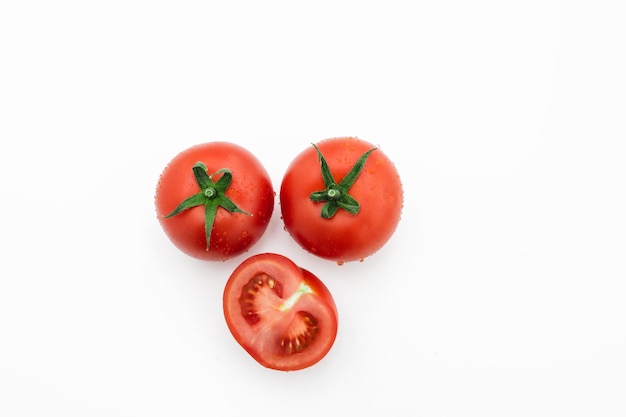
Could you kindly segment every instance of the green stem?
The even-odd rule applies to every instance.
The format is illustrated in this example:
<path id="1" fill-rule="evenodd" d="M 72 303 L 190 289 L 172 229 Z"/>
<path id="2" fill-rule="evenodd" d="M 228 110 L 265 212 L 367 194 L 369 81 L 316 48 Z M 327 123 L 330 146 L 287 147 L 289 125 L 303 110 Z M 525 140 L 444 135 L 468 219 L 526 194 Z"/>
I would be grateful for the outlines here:
<path id="1" fill-rule="evenodd" d="M 348 192 L 355 182 L 363 169 L 365 163 L 372 152 L 378 148 L 373 148 L 367 151 L 359 158 L 351 169 L 339 183 L 336 182 L 324 157 L 317 146 L 313 144 L 319 159 L 322 177 L 324 182 L 325 189 L 311 193 L 310 198 L 313 202 L 324 202 L 321 212 L 321 217 L 328 219 L 333 217 L 340 208 L 345 210 L 354 215 L 358 214 L 360 209 L 360 205 Z"/>
<path id="2" fill-rule="evenodd" d="M 242 210 L 224 194 L 232 182 L 232 174 L 230 170 L 226 169 L 221 169 L 208 176 L 206 164 L 198 161 L 192 168 L 195 179 L 201 191 L 183 200 L 171 213 L 163 217 L 169 218 L 193 207 L 205 205 L 205 222 L 206 250 L 209 251 L 210 247 L 210 237 L 218 207 L 221 207 L 232 213 L 240 213 L 252 215 Z M 215 183 L 212 178 L 217 174 L 223 174 Z"/>

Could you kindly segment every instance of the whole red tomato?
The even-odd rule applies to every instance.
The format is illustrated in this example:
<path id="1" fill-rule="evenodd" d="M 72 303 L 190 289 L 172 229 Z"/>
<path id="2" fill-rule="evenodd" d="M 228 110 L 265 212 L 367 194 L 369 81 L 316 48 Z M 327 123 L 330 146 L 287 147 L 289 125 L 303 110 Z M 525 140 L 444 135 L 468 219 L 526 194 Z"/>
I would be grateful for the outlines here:
<path id="1" fill-rule="evenodd" d="M 338 327 L 336 306 L 331 294 L 325 285 L 312 273 L 299 267 L 285 256 L 271 253 L 262 253 L 246 259 L 233 271 L 225 287 L 223 297 L 223 306 L 226 323 L 237 342 L 258 362 L 267 368 L 285 371 L 299 370 L 313 365 L 321 360 L 330 350 L 334 343 Z"/>
<path id="2" fill-rule="evenodd" d="M 300 153 L 290 164 L 283 178 L 280 190 L 280 205 L 285 228 L 299 245 L 314 255 L 340 263 L 365 259 L 386 244 L 395 231 L 400 220 L 403 204 L 403 190 L 399 174 L 393 163 L 382 151 L 366 141 L 351 137 L 340 137 L 323 140 Z"/>
<path id="3" fill-rule="evenodd" d="M 273 212 L 275 195 L 269 175 L 258 159 L 247 149 L 229 142 L 208 142 L 191 147 L 181 152 L 166 166 L 159 179 L 156 191 L 155 202 L 158 219 L 167 236 L 181 251 L 195 258 L 206 260 L 225 260 L 247 251 L 265 232 Z"/>

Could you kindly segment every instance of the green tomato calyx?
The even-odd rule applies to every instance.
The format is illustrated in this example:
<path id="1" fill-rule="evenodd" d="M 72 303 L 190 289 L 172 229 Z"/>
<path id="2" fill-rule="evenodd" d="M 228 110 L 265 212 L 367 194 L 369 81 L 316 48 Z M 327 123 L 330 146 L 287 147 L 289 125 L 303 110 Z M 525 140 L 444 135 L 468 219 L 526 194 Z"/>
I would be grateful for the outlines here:
<path id="1" fill-rule="evenodd" d="M 353 185 L 360 174 L 369 156 L 376 148 L 372 148 L 364 153 L 340 182 L 336 182 L 324 157 L 317 146 L 313 144 L 318 156 L 321 168 L 322 177 L 324 182 L 325 189 L 311 193 L 310 198 L 312 202 L 324 202 L 321 212 L 321 217 L 327 219 L 332 218 L 337 212 L 341 208 L 354 215 L 358 214 L 360 209 L 360 205 L 348 192 Z"/>
<path id="2" fill-rule="evenodd" d="M 164 217 L 169 218 L 179 214 L 184 211 L 193 207 L 205 205 L 205 222 L 206 250 L 209 251 L 211 233 L 218 207 L 222 207 L 231 213 L 242 213 L 250 216 L 251 214 L 241 209 L 231 200 L 225 194 L 232 181 L 232 175 L 231 171 L 225 168 L 219 170 L 210 175 L 207 172 L 207 168 L 205 164 L 201 162 L 196 162 L 192 168 L 195 179 L 201 191 L 189 197 L 184 200 L 169 214 Z M 222 175 L 215 182 L 212 178 L 220 173 Z"/>

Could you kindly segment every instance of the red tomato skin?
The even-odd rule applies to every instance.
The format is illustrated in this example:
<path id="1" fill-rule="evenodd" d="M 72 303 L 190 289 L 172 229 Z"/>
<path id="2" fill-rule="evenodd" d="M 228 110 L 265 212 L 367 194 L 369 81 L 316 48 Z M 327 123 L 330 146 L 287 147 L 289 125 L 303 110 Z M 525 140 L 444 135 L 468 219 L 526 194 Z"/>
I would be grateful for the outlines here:
<path id="1" fill-rule="evenodd" d="M 394 233 L 400 220 L 403 206 L 403 191 L 401 179 L 393 162 L 379 148 L 372 152 L 367 160 L 361 173 L 348 193 L 360 203 L 360 212 L 354 216 L 341 208 L 331 219 L 323 219 L 320 214 L 323 203 L 315 203 L 310 200 L 310 193 L 325 189 L 317 153 L 312 145 L 299 154 L 288 167 L 282 181 L 279 195 L 281 214 L 285 228 L 294 240 L 304 249 L 317 256 L 340 263 L 352 261 L 360 261 L 373 254 L 385 245 Z M 326 160 L 335 180 L 339 183 L 362 154 L 376 146 L 366 141 L 351 137 L 338 137 L 320 141 L 317 146 Z"/>
<path id="2" fill-rule="evenodd" d="M 266 230 L 274 210 L 275 194 L 269 175 L 259 160 L 248 150 L 237 144 L 221 141 L 216 141 L 195 145 L 179 153 L 166 167 L 160 176 L 156 190 L 155 203 L 158 220 L 171 242 L 183 252 L 194 258 L 211 261 L 224 261 L 245 252 L 260 239 Z M 203 162 L 207 167 L 209 175 L 224 167 L 232 171 L 232 182 L 225 193 L 239 208 L 251 214 L 231 213 L 221 207 L 217 209 L 210 240 L 210 247 L 207 252 L 205 230 L 205 206 L 194 207 L 169 218 L 164 217 L 170 213 L 186 198 L 201 191 L 192 172 L 193 165 L 199 161 Z"/>
<path id="3" fill-rule="evenodd" d="M 223 307 L 226 324 L 235 339 L 253 359 L 266 368 L 282 371 L 292 371 L 304 369 L 317 363 L 326 356 L 334 344 L 338 329 L 338 317 L 336 305 L 330 291 L 319 278 L 307 270 L 299 267 L 287 257 L 272 253 L 262 253 L 250 257 L 242 262 L 232 273 L 225 287 L 223 297 Z M 264 273 L 278 280 L 282 285 L 284 298 L 287 298 L 296 291 L 300 283 L 305 283 L 312 290 L 311 294 L 303 296 L 290 312 L 280 313 L 273 309 L 265 319 L 271 324 L 255 326 L 250 325 L 241 313 L 243 287 L 255 276 L 260 273 Z M 277 339 L 283 335 L 279 324 L 273 324 L 288 321 L 289 316 L 302 311 L 308 311 L 317 318 L 320 325 L 319 333 L 314 343 L 301 353 L 286 355 L 277 352 Z M 273 313 L 274 316 L 287 315 L 287 319 L 271 317 Z"/>

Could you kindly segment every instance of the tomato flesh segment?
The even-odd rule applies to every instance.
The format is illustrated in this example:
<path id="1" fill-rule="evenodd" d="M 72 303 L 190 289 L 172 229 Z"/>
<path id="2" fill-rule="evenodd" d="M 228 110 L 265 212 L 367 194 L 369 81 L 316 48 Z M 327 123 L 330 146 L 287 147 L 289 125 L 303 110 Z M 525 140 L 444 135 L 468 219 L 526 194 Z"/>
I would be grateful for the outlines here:
<path id="1" fill-rule="evenodd" d="M 296 319 L 292 322 L 287 331 L 287 335 L 280 340 L 281 354 L 288 355 L 301 352 L 314 342 L 319 331 L 318 322 L 316 318 L 310 314 L 302 311 L 296 312 Z"/>
<path id="2" fill-rule="evenodd" d="M 259 323 L 260 319 L 260 315 L 266 314 L 276 307 L 277 303 L 282 299 L 282 287 L 278 281 L 264 273 L 252 278 L 242 289 L 242 293 L 240 299 L 241 311 L 243 316 L 249 324 L 253 326 Z"/>

